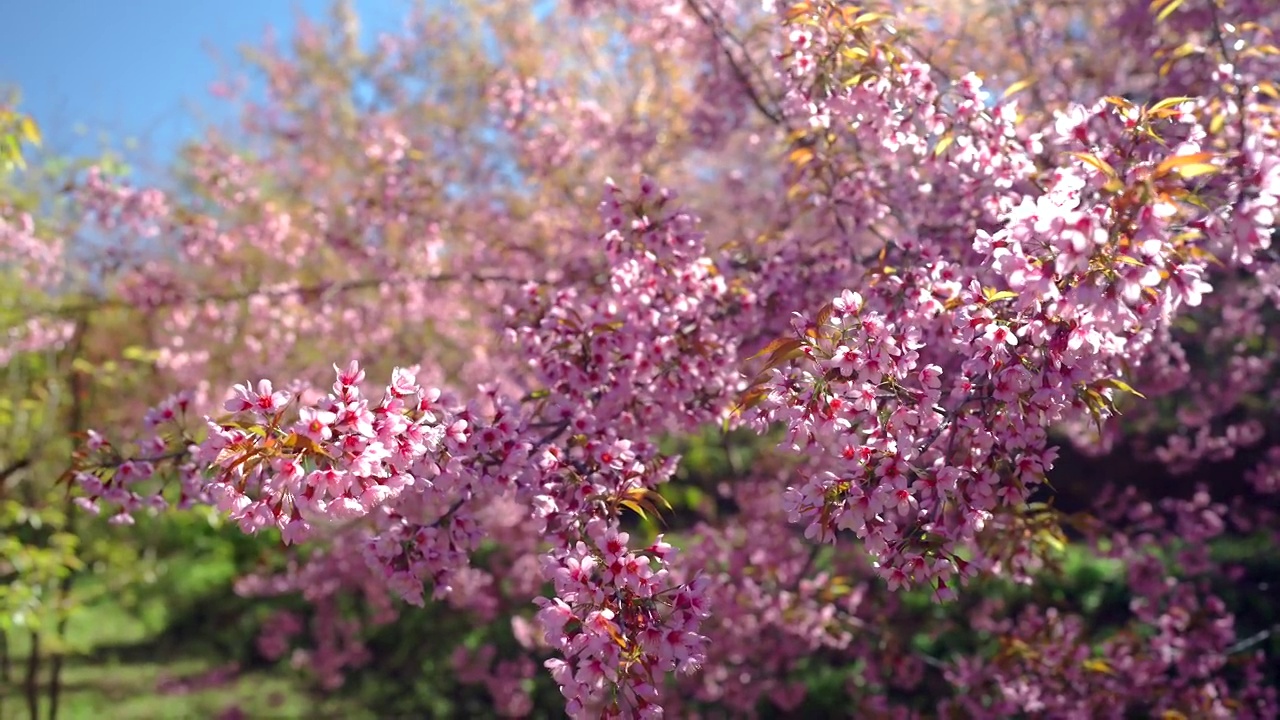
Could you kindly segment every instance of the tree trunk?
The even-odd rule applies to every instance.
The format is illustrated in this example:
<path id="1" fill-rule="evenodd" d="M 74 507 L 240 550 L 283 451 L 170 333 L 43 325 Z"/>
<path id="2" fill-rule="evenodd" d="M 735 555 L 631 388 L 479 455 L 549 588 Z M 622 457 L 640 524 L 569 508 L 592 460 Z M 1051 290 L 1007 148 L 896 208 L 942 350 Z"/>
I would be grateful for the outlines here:
<path id="1" fill-rule="evenodd" d="M 27 660 L 27 666 L 24 687 L 30 720 L 39 720 L 39 674 L 40 638 L 37 632 L 32 632 L 30 653 Z"/>

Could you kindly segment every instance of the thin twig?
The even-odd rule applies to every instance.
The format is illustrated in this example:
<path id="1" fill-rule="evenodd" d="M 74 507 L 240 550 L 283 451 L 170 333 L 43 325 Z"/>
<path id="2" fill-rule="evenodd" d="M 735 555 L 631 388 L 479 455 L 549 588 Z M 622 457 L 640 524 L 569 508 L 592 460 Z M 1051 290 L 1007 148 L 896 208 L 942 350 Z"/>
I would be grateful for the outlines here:
<path id="1" fill-rule="evenodd" d="M 253 298 L 278 298 L 296 295 L 319 295 L 330 297 L 337 293 L 370 288 L 391 283 L 497 282 L 518 284 L 530 282 L 530 279 L 500 274 L 493 275 L 480 273 L 442 273 L 433 275 L 365 278 L 345 281 L 316 283 L 309 285 L 295 285 L 279 288 L 245 290 L 166 299 L 147 306 L 152 309 L 207 303 L 224 303 L 241 301 Z M 53 316 L 73 316 L 101 310 L 134 307 L 138 304 L 115 298 L 99 298 L 87 302 L 75 303 L 36 310 L 30 317 Z"/>
<path id="2" fill-rule="evenodd" d="M 1045 112 L 1048 107 L 1046 103 L 1037 78 L 1031 78 L 1030 74 L 1035 62 L 1032 51 L 1027 40 L 1026 33 L 1027 19 L 1024 12 L 1025 8 L 1022 1 L 1009 4 L 1009 12 L 1015 27 L 1013 34 L 1020 53 L 1023 58 L 1028 75 L 1027 79 L 1032 81 L 1028 89 L 1040 111 Z"/>
<path id="3" fill-rule="evenodd" d="M 552 441 L 566 430 L 571 423 L 571 419 L 566 419 L 556 424 L 554 428 L 536 442 L 531 449 L 535 450 L 539 449 Z"/>
<path id="4" fill-rule="evenodd" d="M 750 63 L 744 44 L 725 28 L 722 20 L 717 13 L 709 8 L 704 9 L 697 0 L 687 0 L 688 5 L 715 38 L 731 68 L 755 107 L 774 124 L 783 125 L 783 119 L 777 112 L 767 106 L 754 85 L 756 80 L 749 75 L 725 41 L 725 39 L 741 48 Z M 752 68 L 758 75 L 758 70 L 753 63 Z"/>
<path id="5" fill-rule="evenodd" d="M 1280 625 L 1276 625 L 1270 628 L 1262 630 L 1249 637 L 1242 640 L 1229 647 L 1224 654 L 1228 656 L 1235 655 L 1246 651 L 1268 640 L 1276 631 L 1280 630 Z"/>
<path id="6" fill-rule="evenodd" d="M 535 450 L 540 448 L 553 440 L 566 430 L 571 422 L 567 419 L 556 424 L 554 428 L 536 442 L 531 449 Z M 434 521 L 426 526 L 432 528 L 438 527 L 457 513 L 461 508 L 470 498 L 469 496 L 458 499 L 441 516 Z"/>
<path id="7" fill-rule="evenodd" d="M 1241 171 L 1247 170 L 1247 161 L 1245 150 L 1248 133 L 1246 105 L 1246 89 L 1236 62 L 1236 57 L 1228 45 L 1223 29 L 1223 24 L 1219 16 L 1217 7 L 1213 2 L 1208 4 L 1212 22 L 1213 38 L 1225 62 L 1231 66 L 1232 70 L 1231 80 L 1236 90 L 1236 100 L 1239 152 L 1239 162 Z M 1249 194 L 1245 183 L 1241 183 L 1238 197 L 1233 205 L 1233 211 L 1238 211 L 1243 205 Z"/>
<path id="8" fill-rule="evenodd" d="M 438 518 L 425 527 L 432 528 L 438 527 L 445 521 L 451 518 L 470 497 L 465 497 L 457 500 Z"/>
<path id="9" fill-rule="evenodd" d="M 31 465 L 31 458 L 22 458 L 15 461 L 8 466 L 0 470 L 0 484 L 6 481 L 15 473 Z"/>

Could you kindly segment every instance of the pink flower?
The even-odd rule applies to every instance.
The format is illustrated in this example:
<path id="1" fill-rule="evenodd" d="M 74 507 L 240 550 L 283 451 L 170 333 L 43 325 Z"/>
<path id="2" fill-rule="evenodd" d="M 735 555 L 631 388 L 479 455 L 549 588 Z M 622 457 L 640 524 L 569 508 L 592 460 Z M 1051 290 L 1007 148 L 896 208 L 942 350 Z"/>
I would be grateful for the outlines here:
<path id="1" fill-rule="evenodd" d="M 981 345 L 985 350 L 994 351 L 1002 350 L 1006 347 L 1013 347 L 1017 345 L 1017 339 L 1015 333 L 1005 326 L 1000 324 L 992 323 L 987 326 L 984 332 Z"/>
<path id="2" fill-rule="evenodd" d="M 248 384 L 238 384 L 233 388 L 234 397 L 226 402 L 224 406 L 227 411 L 235 413 L 244 412 L 253 412 L 262 417 L 271 416 L 283 408 L 289 401 L 291 396 L 288 392 L 280 391 L 273 391 L 272 383 L 267 378 L 259 381 L 256 391 Z"/>
<path id="3" fill-rule="evenodd" d="M 337 417 L 335 413 L 304 406 L 299 409 L 300 419 L 297 429 L 299 433 L 315 442 L 320 443 L 327 441 L 333 436 L 332 427 L 337 422 Z"/>

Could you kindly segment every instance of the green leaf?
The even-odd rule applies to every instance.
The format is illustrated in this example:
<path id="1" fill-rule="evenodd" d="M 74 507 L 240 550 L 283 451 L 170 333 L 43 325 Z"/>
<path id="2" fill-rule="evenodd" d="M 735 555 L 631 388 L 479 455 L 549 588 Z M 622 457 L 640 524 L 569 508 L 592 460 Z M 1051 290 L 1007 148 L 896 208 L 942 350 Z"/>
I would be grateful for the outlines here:
<path id="1" fill-rule="evenodd" d="M 993 288 L 984 288 L 983 293 L 985 298 L 988 303 L 993 303 L 1008 299 L 1017 299 L 1018 293 L 1008 290 L 998 291 Z"/>
<path id="2" fill-rule="evenodd" d="M 1054 528 L 1047 528 L 1039 531 L 1036 536 L 1038 541 L 1042 544 L 1049 547 L 1055 552 L 1060 553 L 1066 550 L 1065 538 Z"/>
<path id="3" fill-rule="evenodd" d="M 1093 154 L 1080 152 L 1071 152 L 1066 153 L 1082 161 L 1101 172 L 1111 179 L 1118 179 L 1118 174 L 1114 168 L 1105 161 Z"/>
<path id="4" fill-rule="evenodd" d="M 1112 675 L 1116 674 L 1114 670 L 1105 659 L 1097 658 L 1083 661 L 1082 665 L 1085 670 L 1092 672 Z"/>
<path id="5" fill-rule="evenodd" d="M 622 500 L 620 504 L 625 507 L 632 510 L 644 520 L 648 521 L 648 516 L 639 503 L 629 499 L 627 500 Z"/>
<path id="6" fill-rule="evenodd" d="M 15 167 L 19 169 L 25 169 L 26 165 L 21 153 L 19 142 L 17 137 L 13 135 L 6 135 L 1 139 L 4 147 L 0 147 L 0 157 L 8 167 Z"/>
<path id="7" fill-rule="evenodd" d="M 29 117 L 23 117 L 19 124 L 20 133 L 22 138 L 33 145 L 39 147 L 42 141 L 41 134 L 35 122 Z"/>
<path id="8" fill-rule="evenodd" d="M 941 137 L 935 146 L 932 154 L 936 157 L 941 156 L 954 141 L 954 136 L 949 132 Z"/>
<path id="9" fill-rule="evenodd" d="M 1146 396 L 1139 392 L 1123 381 L 1117 378 L 1109 378 L 1101 382 L 1104 383 L 1103 384 L 1126 393 L 1136 396 L 1146 400 Z"/>
<path id="10" fill-rule="evenodd" d="M 1158 102 L 1149 109 L 1149 112 L 1154 113 L 1167 109 L 1172 108 L 1180 104 L 1194 100 L 1194 98 L 1184 96 L 1167 98 Z"/>
<path id="11" fill-rule="evenodd" d="M 1170 0 L 1158 14 L 1156 18 L 1157 23 L 1163 22 L 1166 19 L 1182 5 L 1185 0 Z M 1153 9 L 1159 5 L 1157 4 L 1165 0 L 1156 0 L 1156 2 L 1152 4 Z"/>
<path id="12" fill-rule="evenodd" d="M 1030 78 L 1025 78 L 1015 82 L 1006 88 L 1002 94 L 1002 99 L 1006 99 L 1030 86 L 1034 83 L 1034 79 Z"/>

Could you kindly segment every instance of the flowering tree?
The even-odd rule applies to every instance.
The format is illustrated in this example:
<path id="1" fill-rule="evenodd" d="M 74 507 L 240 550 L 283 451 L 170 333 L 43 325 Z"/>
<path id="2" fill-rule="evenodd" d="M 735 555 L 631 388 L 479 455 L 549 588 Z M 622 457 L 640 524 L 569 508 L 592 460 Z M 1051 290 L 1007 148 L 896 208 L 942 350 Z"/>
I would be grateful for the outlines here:
<path id="1" fill-rule="evenodd" d="M 309 642 L 297 656 L 331 687 L 368 658 L 361 625 L 389 622 L 403 604 L 444 603 L 480 623 L 507 622 L 521 654 L 458 650 L 459 678 L 487 686 L 500 713 L 527 715 L 533 702 L 523 682 L 544 666 L 572 717 L 797 711 L 825 668 L 844 668 L 841 709 L 880 716 L 1275 717 L 1278 702 L 1261 635 L 1240 626 L 1222 588 L 1246 578 L 1212 551 L 1216 537 L 1275 538 L 1280 273 L 1272 237 L 1279 184 L 1276 10 L 1253 0 L 1173 0 L 1084 3 L 1074 15 L 1036 2 L 939 4 L 933 13 L 823 1 L 746 6 L 726 0 L 570 2 L 534 22 L 512 7 L 475 6 L 469 15 L 414 14 L 403 33 L 360 51 L 350 15 L 333 31 L 304 25 L 290 53 L 268 48 L 259 58 L 269 95 L 246 113 L 247 149 L 214 135 L 190 149 L 179 191 L 138 190 L 89 172 L 72 191 L 102 252 L 88 254 L 96 287 L 36 313 L 40 323 L 108 308 L 133 312 L 154 354 L 155 390 L 178 390 L 149 409 L 108 408 L 65 477 L 82 509 L 127 525 L 141 511 L 209 504 L 247 533 L 279 533 L 289 562 L 241 580 L 243 594 L 299 593 L 312 604 L 309 641 L 297 615 L 282 615 L 263 629 L 264 654 Z M 1097 559 L 1129 598 L 1106 628 L 1092 627 L 1072 601 L 1036 595 L 1071 550 Z M 671 504 L 683 467 L 671 446 L 707 430 L 720 433 L 730 468 L 714 502 Z M 895 628 L 918 625 L 967 638 L 942 658 L 903 640 Z M 994 22 L 1016 43 L 992 53 L 956 41 Z M 997 582 L 1026 584 L 1028 595 L 984 593 Z M 342 612 L 349 596 L 360 596 L 365 615 Z"/>

